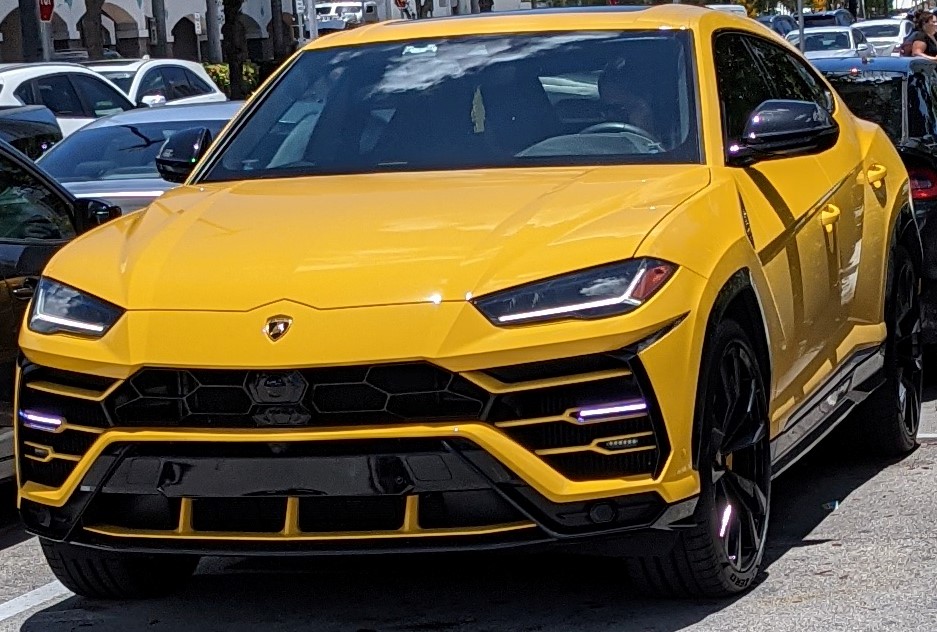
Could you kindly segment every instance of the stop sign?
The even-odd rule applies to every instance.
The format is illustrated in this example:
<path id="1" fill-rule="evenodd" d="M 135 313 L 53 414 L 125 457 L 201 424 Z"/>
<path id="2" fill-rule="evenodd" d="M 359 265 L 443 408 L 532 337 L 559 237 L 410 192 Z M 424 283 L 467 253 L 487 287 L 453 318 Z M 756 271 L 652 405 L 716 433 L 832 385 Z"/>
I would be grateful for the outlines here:
<path id="1" fill-rule="evenodd" d="M 39 0 L 39 12 L 40 20 L 44 22 L 51 22 L 54 10 L 54 0 Z"/>

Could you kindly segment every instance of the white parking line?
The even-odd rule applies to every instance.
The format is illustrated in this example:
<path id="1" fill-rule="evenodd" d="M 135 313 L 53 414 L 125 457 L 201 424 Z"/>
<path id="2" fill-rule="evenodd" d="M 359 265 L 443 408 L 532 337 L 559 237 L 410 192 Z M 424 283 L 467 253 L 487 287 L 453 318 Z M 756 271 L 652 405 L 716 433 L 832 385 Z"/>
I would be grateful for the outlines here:
<path id="1" fill-rule="evenodd" d="M 0 623 L 48 601 L 67 595 L 72 593 L 58 581 L 54 581 L 4 603 L 0 604 Z"/>

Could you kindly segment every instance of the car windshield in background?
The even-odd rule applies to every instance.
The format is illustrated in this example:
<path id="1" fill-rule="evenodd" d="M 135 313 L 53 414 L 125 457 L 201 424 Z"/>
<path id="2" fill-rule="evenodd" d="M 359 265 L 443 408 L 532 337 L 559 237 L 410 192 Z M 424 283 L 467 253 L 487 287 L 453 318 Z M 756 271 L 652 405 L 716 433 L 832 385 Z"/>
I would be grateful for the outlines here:
<path id="1" fill-rule="evenodd" d="M 598 164 L 692 163 L 700 161 L 691 48 L 688 32 L 655 30 L 473 37 L 386 43 L 305 51 L 292 63 L 208 166 L 201 180 L 212 181 L 347 173 Z"/>
<path id="2" fill-rule="evenodd" d="M 207 121 L 178 121 L 132 125 L 116 125 L 78 131 L 55 146 L 38 161 L 41 167 L 61 182 L 93 181 L 159 177 L 155 164 L 156 155 L 163 142 L 176 131 L 193 127 L 207 127 L 216 135 L 226 121 L 211 120 Z"/>
<path id="3" fill-rule="evenodd" d="M 844 33 L 834 33 L 823 33 L 805 34 L 804 38 L 805 42 L 805 51 L 822 51 L 850 49 L 849 37 Z M 790 40 L 795 46 L 799 43 L 799 37 L 791 35 Z"/>
<path id="4" fill-rule="evenodd" d="M 129 93 L 135 74 L 136 73 L 124 71 L 122 72 L 100 72 L 103 76 L 111 81 L 126 93 Z"/>
<path id="5" fill-rule="evenodd" d="M 814 16 L 804 15 L 804 21 L 805 27 L 833 26 L 837 25 L 836 17 L 832 16 Z"/>
<path id="6" fill-rule="evenodd" d="M 852 112 L 857 116 L 880 125 L 892 141 L 898 143 L 902 138 L 902 111 L 903 107 L 902 90 L 903 75 L 899 73 L 877 72 L 869 72 L 855 76 L 850 74 L 846 75 L 827 76 L 827 78 L 840 95 Z"/>
<path id="7" fill-rule="evenodd" d="M 900 32 L 900 22 L 893 25 L 888 24 L 868 25 L 864 26 L 858 25 L 854 27 L 863 32 L 867 38 L 891 38 L 898 37 Z"/>

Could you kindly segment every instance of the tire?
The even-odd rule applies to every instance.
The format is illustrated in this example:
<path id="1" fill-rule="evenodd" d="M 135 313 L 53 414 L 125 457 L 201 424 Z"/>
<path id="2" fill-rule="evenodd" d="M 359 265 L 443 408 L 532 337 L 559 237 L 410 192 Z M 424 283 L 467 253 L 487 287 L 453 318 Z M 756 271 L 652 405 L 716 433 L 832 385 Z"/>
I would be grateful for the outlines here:
<path id="1" fill-rule="evenodd" d="M 727 320 L 720 323 L 709 333 L 701 367 L 696 408 L 696 422 L 701 434 L 699 469 L 701 481 L 701 491 L 694 517 L 695 526 L 680 530 L 674 547 L 667 555 L 626 560 L 629 576 L 637 588 L 662 596 L 725 597 L 744 591 L 752 585 L 759 572 L 765 548 L 770 506 L 771 472 L 767 399 L 764 380 L 748 335 L 736 321 Z"/>
<path id="2" fill-rule="evenodd" d="M 885 317 L 886 331 L 884 367 L 885 382 L 855 409 L 851 426 L 852 442 L 865 453 L 885 458 L 896 458 L 908 454 L 918 446 L 917 432 L 920 425 L 923 383 L 923 346 L 921 342 L 921 308 L 919 291 L 919 276 L 907 250 L 899 245 L 894 248 L 890 261 L 886 286 Z"/>
<path id="3" fill-rule="evenodd" d="M 168 554 L 162 555 L 147 555 L 102 551 L 44 539 L 40 539 L 42 550 L 53 573 L 69 590 L 84 597 L 104 599 L 136 599 L 166 595 L 179 589 L 193 575 L 200 557 Z"/>

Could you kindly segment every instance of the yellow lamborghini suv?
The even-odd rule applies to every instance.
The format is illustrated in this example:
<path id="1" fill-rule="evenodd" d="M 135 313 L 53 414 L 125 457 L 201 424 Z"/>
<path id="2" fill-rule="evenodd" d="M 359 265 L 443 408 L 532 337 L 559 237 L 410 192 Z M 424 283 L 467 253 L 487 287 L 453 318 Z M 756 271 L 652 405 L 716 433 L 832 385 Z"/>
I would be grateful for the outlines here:
<path id="1" fill-rule="evenodd" d="M 763 561 L 772 479 L 851 414 L 855 437 L 892 456 L 914 448 L 920 407 L 919 288 L 921 249 L 905 168 L 884 132 L 854 116 L 799 53 L 754 21 L 707 9 L 665 4 L 654 8 L 538 11 L 376 24 L 317 40 L 288 60 L 216 139 L 200 128 L 178 132 L 159 151 L 163 175 L 186 183 L 144 210 L 104 224 L 64 247 L 44 270 L 22 328 L 15 409 L 20 512 L 62 583 L 81 595 L 122 598 L 165 592 L 180 585 L 203 555 L 302 555 L 564 545 L 617 556 L 636 585 L 665 593 L 724 596 L 750 587 Z"/>

